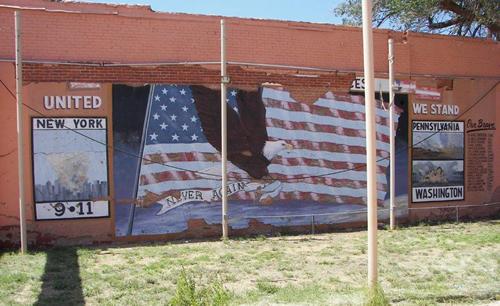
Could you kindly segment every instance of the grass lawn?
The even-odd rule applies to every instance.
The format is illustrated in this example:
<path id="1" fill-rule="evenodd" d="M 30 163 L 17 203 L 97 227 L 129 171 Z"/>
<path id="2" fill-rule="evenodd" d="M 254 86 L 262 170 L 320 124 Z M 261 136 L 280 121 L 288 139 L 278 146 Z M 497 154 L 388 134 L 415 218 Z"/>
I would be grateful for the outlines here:
<path id="1" fill-rule="evenodd" d="M 168 304 L 176 294 L 177 283 L 202 291 L 221 290 L 228 304 L 363 305 L 366 295 L 367 245 L 366 232 L 356 232 L 265 238 L 237 239 L 224 242 L 218 241 L 101 248 L 60 248 L 36 251 L 24 256 L 6 252 L 0 253 L 0 304 L 71 305 L 81 303 L 92 305 L 121 305 Z M 483 222 L 411 227 L 392 232 L 385 230 L 379 231 L 379 274 L 380 284 L 390 305 L 500 305 L 500 220 Z M 187 276 L 180 280 L 179 275 Z"/>

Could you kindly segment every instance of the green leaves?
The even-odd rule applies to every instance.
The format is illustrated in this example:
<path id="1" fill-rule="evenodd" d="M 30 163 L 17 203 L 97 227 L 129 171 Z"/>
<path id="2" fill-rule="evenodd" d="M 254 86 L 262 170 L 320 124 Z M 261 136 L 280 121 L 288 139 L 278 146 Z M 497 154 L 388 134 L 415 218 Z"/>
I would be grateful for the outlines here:
<path id="1" fill-rule="evenodd" d="M 201 288 L 197 288 L 196 282 L 192 274 L 187 272 L 183 267 L 177 280 L 176 291 L 174 296 L 168 304 L 172 306 L 223 306 L 229 304 L 230 294 L 224 287 L 221 281 L 212 279 L 210 283 Z"/>
<path id="2" fill-rule="evenodd" d="M 426 32 L 475 37 L 489 37 L 498 38 L 500 27 L 500 1 L 494 0 L 373 0 L 373 22 L 375 27 L 381 27 L 404 31 L 408 30 L 420 32 Z M 361 0 L 346 0 L 334 9 L 334 14 L 343 18 L 343 24 L 359 26 L 362 22 Z"/>

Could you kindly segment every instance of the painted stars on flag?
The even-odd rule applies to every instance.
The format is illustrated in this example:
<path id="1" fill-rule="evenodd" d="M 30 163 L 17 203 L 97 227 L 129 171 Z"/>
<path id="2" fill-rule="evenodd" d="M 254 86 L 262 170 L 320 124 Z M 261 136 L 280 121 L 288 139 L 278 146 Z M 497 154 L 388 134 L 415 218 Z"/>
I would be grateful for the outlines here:
<path id="1" fill-rule="evenodd" d="M 167 85 L 156 85 L 154 88 L 149 112 L 146 145 L 153 144 L 188 143 L 203 143 L 207 142 L 197 112 L 191 90 L 189 86 Z M 239 112 L 236 98 L 237 94 L 237 89 L 228 89 L 227 99 L 228 107 L 237 113 Z"/>
<path id="2" fill-rule="evenodd" d="M 226 100 L 228 104 L 228 107 L 231 107 L 235 112 L 239 114 L 239 112 L 236 98 L 237 94 L 237 90 L 235 89 L 230 89 L 232 88 L 228 89 L 227 99 Z"/>
<path id="3" fill-rule="evenodd" d="M 200 143 L 207 142 L 203 132 L 189 86 L 165 85 L 155 85 L 149 113 L 146 144 L 173 143 Z"/>

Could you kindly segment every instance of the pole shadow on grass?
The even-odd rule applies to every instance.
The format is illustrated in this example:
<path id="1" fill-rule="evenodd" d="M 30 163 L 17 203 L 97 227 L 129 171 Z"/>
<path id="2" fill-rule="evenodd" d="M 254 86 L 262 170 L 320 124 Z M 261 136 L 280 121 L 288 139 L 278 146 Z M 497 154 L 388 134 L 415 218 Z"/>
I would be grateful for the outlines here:
<path id="1" fill-rule="evenodd" d="M 42 288 L 35 305 L 83 305 L 84 301 L 81 283 L 77 251 L 77 248 L 55 248 L 46 251 L 46 262 L 44 272 L 42 279 Z"/>

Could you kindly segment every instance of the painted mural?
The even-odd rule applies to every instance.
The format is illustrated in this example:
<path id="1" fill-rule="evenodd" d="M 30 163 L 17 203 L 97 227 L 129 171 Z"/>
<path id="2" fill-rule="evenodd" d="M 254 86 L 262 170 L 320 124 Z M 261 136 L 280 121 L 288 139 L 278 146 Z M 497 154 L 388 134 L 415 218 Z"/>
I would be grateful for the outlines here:
<path id="1" fill-rule="evenodd" d="M 326 92 L 324 96 L 311 103 L 297 101 L 290 92 L 279 86 L 263 86 L 253 91 L 232 88 L 228 90 L 228 186 L 230 227 L 234 229 L 248 228 L 250 219 L 274 226 L 310 225 L 312 214 L 317 224 L 326 224 L 364 221 L 366 213 L 366 196 L 364 100 L 362 96 Z M 208 224 L 221 224 L 220 125 L 220 91 L 201 86 L 189 86 L 158 84 L 138 87 L 113 85 L 114 170 L 116 207 L 116 232 L 117 236 L 177 233 L 188 230 L 190 220 L 201 220 Z M 389 131 L 387 111 L 378 102 L 377 117 L 378 194 L 381 216 L 387 216 Z M 397 172 L 403 182 L 396 187 L 396 194 L 401 200 L 401 214 L 407 206 L 407 103 L 399 104 L 397 134 Z"/>
<path id="2" fill-rule="evenodd" d="M 465 199 L 464 192 L 464 122 L 460 121 L 413 121 L 412 126 L 412 148 L 413 152 L 412 169 L 412 202 L 451 201 Z"/>
<path id="3" fill-rule="evenodd" d="M 34 196 L 36 219 L 41 220 L 86 218 L 105 217 L 109 216 L 108 189 L 107 154 L 106 146 L 107 136 L 106 118 L 47 118 L 32 118 Z"/>

